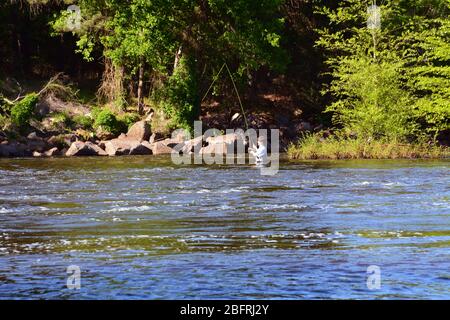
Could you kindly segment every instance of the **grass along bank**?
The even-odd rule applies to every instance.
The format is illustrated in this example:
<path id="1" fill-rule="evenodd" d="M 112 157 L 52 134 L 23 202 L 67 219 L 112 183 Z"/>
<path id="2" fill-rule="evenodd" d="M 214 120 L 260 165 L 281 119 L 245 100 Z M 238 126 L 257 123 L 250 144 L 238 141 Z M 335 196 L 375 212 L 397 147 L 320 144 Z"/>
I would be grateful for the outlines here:
<path id="1" fill-rule="evenodd" d="M 441 158 L 450 157 L 450 148 L 426 143 L 404 143 L 396 141 L 371 140 L 344 138 L 333 136 L 325 138 L 318 134 L 314 134 L 303 137 L 296 143 L 291 144 L 288 149 L 288 155 L 290 159 L 297 160 L 324 159 L 401 159 L 428 158 Z"/>

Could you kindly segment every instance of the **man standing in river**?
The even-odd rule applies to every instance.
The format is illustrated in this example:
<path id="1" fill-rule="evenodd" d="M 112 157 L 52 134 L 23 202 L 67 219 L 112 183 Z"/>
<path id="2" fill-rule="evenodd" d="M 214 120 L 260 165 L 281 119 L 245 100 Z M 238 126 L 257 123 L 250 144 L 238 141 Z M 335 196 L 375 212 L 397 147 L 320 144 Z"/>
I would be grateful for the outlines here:
<path id="1" fill-rule="evenodd" d="M 260 135 L 257 142 L 258 144 L 257 148 L 253 148 L 253 146 L 249 148 L 249 152 L 255 157 L 255 161 L 257 165 L 265 164 L 268 162 L 267 159 L 267 137 L 263 135 Z"/>

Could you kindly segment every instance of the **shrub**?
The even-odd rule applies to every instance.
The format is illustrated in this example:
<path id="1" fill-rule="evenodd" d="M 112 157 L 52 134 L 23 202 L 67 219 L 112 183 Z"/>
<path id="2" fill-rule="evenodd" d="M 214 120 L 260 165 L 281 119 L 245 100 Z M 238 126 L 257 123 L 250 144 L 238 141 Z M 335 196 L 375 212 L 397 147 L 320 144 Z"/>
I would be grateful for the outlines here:
<path id="1" fill-rule="evenodd" d="M 90 115 L 93 120 L 95 121 L 95 120 L 99 114 L 99 113 L 103 111 L 103 109 L 97 106 L 93 106 L 95 107 L 92 107 Z"/>
<path id="2" fill-rule="evenodd" d="M 394 140 L 403 139 L 415 133 L 417 127 L 412 116 L 410 96 L 402 88 L 399 70 L 400 66 L 396 58 L 385 57 L 385 61 L 375 62 L 364 53 L 359 56 L 344 58 L 340 61 L 333 74 L 335 78 L 330 91 L 339 99 L 326 109 L 334 113 L 333 118 L 334 123 L 343 128 L 344 132 L 350 135 L 356 135 L 363 139 L 373 138 L 377 139 L 386 138 Z"/>
<path id="3" fill-rule="evenodd" d="M 10 124 L 10 118 L 8 118 L 8 117 L 1 114 L 0 115 L 0 130 L 3 130 L 4 127 Z"/>
<path id="4" fill-rule="evenodd" d="M 57 124 L 61 124 L 65 126 L 70 127 L 72 124 L 72 120 L 69 115 L 65 112 L 55 112 L 50 115 L 53 120 L 53 122 Z"/>
<path id="5" fill-rule="evenodd" d="M 0 114 L 8 114 L 10 113 L 11 105 L 6 101 L 1 93 L 0 94 Z"/>
<path id="6" fill-rule="evenodd" d="M 141 119 L 138 113 L 126 113 L 118 117 L 118 121 L 122 124 L 123 128 L 129 129 L 133 124 L 137 122 Z"/>
<path id="7" fill-rule="evenodd" d="M 36 105 L 38 101 L 38 95 L 35 93 L 31 93 L 26 96 L 21 100 L 14 105 L 11 110 L 11 119 L 14 124 L 20 127 L 27 125 L 33 114 Z"/>
<path id="8" fill-rule="evenodd" d="M 422 142 L 408 143 L 403 143 L 396 140 L 392 140 L 380 139 L 380 140 L 356 138 L 352 139 L 341 136 L 332 136 L 324 138 L 319 134 L 311 134 L 301 138 L 297 144 L 291 144 L 288 149 L 288 155 L 290 159 L 302 160 L 321 159 L 329 159 L 333 160 L 340 159 L 397 159 L 404 158 L 408 159 L 415 158 L 443 158 L 450 156 L 450 149 L 447 147 L 432 145 Z"/>
<path id="9" fill-rule="evenodd" d="M 123 124 L 117 120 L 117 118 L 114 113 L 113 113 L 109 110 L 105 109 L 101 111 L 96 115 L 96 116 L 94 124 L 94 127 L 99 128 L 101 127 L 102 129 L 114 134 L 118 134 L 122 132 L 124 128 L 123 129 Z"/>
<path id="10" fill-rule="evenodd" d="M 83 115 L 78 115 L 73 118 L 73 123 L 77 126 L 84 129 L 92 129 L 94 122 L 94 120 L 90 117 Z"/>
<path id="11" fill-rule="evenodd" d="M 198 96 L 198 86 L 194 62 L 183 57 L 180 61 L 178 66 L 169 80 L 165 88 L 163 89 L 162 96 L 161 106 L 166 116 L 167 116 L 172 120 L 170 126 L 173 128 L 179 128 L 192 129 L 193 122 L 198 115 L 200 106 L 200 100 Z"/>
<path id="12" fill-rule="evenodd" d="M 333 122 L 350 136 L 357 136 L 362 139 L 370 138 L 402 141 L 421 140 L 424 131 L 436 139 L 439 133 L 450 129 L 450 56 L 449 52 L 450 24 L 448 17 L 450 12 L 450 2 L 445 0 L 429 1 L 388 1 L 379 7 L 382 12 L 382 28 L 367 29 L 367 1 L 347 0 L 338 3 L 332 8 L 318 4 L 315 10 L 329 20 L 329 24 L 318 30 L 319 37 L 316 45 L 324 51 L 331 81 L 324 89 L 324 93 L 328 94 L 331 102 L 326 111 L 333 113 Z"/>

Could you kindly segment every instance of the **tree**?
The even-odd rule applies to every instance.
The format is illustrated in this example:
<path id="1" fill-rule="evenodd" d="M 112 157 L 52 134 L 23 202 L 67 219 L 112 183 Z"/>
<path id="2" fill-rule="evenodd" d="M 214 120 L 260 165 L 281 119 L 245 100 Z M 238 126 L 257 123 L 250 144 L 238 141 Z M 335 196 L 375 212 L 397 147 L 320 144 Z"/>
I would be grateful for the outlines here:
<path id="1" fill-rule="evenodd" d="M 193 74 L 193 79 L 186 79 L 190 82 L 194 80 L 199 81 L 197 75 L 204 79 L 205 84 L 200 83 L 190 88 L 196 88 L 195 95 L 199 96 L 201 91 L 210 81 L 212 76 L 226 60 L 233 66 L 237 76 L 245 77 L 264 64 L 281 70 L 286 60 L 284 51 L 280 47 L 279 43 L 283 22 L 278 9 L 283 0 L 151 0 L 81 0 L 77 2 L 83 15 L 83 27 L 76 31 L 79 37 L 78 44 L 81 52 L 89 59 L 90 53 L 95 45 L 103 46 L 104 55 L 112 60 L 113 65 L 123 67 L 129 77 L 138 71 L 140 84 L 144 78 L 143 66 L 165 79 L 165 83 L 170 83 L 169 78 L 175 74 L 181 57 L 190 62 L 181 67 L 190 69 L 187 74 Z M 63 13 L 54 25 L 57 29 L 61 30 L 67 15 Z M 183 105 L 172 105 L 175 110 Z M 171 101 L 180 101 L 178 98 Z"/>
<path id="2" fill-rule="evenodd" d="M 430 0 L 426 1 L 414 1 L 408 4 L 409 9 L 414 8 L 415 14 L 409 19 L 404 19 L 403 31 L 397 40 L 397 46 L 405 52 L 403 70 L 407 78 L 406 88 L 415 98 L 413 106 L 413 112 L 422 127 L 435 138 L 442 132 L 450 130 L 450 19 L 450 1 Z M 398 15 L 404 17 L 409 15 L 408 9 L 402 9 Z"/>
<path id="3" fill-rule="evenodd" d="M 367 22 L 369 17 L 367 7 L 374 2 L 368 1 L 345 0 L 338 4 L 336 8 L 318 6 L 318 12 L 326 16 L 330 22 L 330 26 L 319 31 L 320 38 L 316 44 L 323 48 L 328 54 L 327 62 L 332 79 L 331 84 L 324 90 L 334 99 L 326 111 L 333 112 L 335 124 L 339 125 L 347 135 L 352 133 L 363 138 L 405 139 L 419 134 L 418 127 L 425 126 L 429 132 L 437 132 L 448 129 L 449 109 L 448 88 L 450 51 L 448 51 L 448 17 L 449 2 L 445 0 L 401 1 L 385 1 L 381 8 L 382 21 L 381 28 L 368 29 Z M 438 86 L 433 87 L 432 82 Z"/>

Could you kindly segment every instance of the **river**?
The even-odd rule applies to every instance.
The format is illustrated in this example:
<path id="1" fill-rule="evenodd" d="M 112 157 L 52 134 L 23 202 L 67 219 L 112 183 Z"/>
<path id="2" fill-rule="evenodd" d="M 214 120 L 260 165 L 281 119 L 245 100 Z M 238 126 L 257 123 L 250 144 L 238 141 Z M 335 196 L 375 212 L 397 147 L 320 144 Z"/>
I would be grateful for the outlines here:
<path id="1" fill-rule="evenodd" d="M 139 157 L 26 159 L 0 159 L 0 299 L 330 299 L 383 299 L 450 299 L 450 160 L 330 161 L 292 162 L 283 159 L 278 175 L 264 177 L 257 168 L 247 165 L 173 165 L 169 157 Z M 67 288 L 68 265 L 80 269 L 80 289 Z"/>

